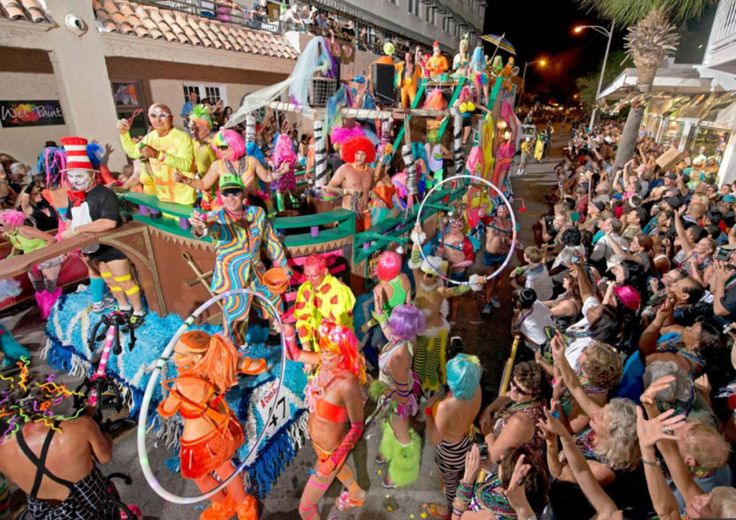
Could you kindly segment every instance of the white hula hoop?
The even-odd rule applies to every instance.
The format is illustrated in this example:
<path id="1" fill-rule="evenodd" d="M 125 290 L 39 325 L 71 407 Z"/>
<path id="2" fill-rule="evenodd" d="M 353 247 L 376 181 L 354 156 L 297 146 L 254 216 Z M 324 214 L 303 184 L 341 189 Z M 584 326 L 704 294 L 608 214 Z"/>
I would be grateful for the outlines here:
<path id="1" fill-rule="evenodd" d="M 156 362 L 144 394 L 137 429 L 137 443 L 139 463 L 148 484 L 158 495 L 169 502 L 185 505 L 193 504 L 207 499 L 223 489 L 241 472 L 264 438 L 267 428 L 263 429 L 249 452 L 235 472 L 218 486 L 208 492 L 192 497 L 186 497 L 174 494 L 165 489 L 154 475 L 149 463 L 145 440 L 150 403 L 159 377 L 163 368 L 168 361 L 175 346 L 181 336 L 200 314 L 213 304 L 229 296 L 248 294 L 262 299 L 276 318 L 281 331 L 283 325 L 278 311 L 266 298 L 262 293 L 248 289 L 234 289 L 210 298 L 194 311 L 177 330 L 160 357 Z M 285 337 L 282 330 L 281 335 L 282 346 L 281 367 L 277 391 L 267 419 L 264 424 L 270 424 L 275 410 L 275 405 L 278 401 L 284 380 L 286 361 Z"/>
<path id="2" fill-rule="evenodd" d="M 510 202 L 504 194 L 491 182 L 483 178 L 468 174 L 458 174 L 443 180 L 439 182 L 426 193 L 420 205 L 417 215 L 416 224 L 421 227 L 422 223 L 421 217 L 425 204 L 429 198 L 429 195 L 443 185 L 449 182 L 461 179 L 468 179 L 481 182 L 493 190 L 502 200 L 508 209 L 510 214 L 512 226 L 512 239 L 509 250 L 504 261 L 500 267 L 490 274 L 485 276 L 487 280 L 492 279 L 499 275 L 506 267 L 511 259 L 516 247 L 517 237 L 517 224 L 513 208 Z M 428 259 L 420 245 L 419 249 L 423 261 L 427 262 L 439 277 L 449 283 L 456 285 L 469 285 L 469 281 L 456 281 L 441 273 Z"/>

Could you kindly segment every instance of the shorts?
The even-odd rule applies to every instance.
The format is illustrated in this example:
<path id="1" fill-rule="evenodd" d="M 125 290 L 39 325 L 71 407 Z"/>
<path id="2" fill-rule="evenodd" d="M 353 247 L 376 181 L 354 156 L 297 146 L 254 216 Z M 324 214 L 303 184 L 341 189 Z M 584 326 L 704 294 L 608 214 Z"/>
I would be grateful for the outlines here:
<path id="1" fill-rule="evenodd" d="M 94 262 L 107 262 L 127 259 L 126 255 L 114 247 L 105 245 L 100 245 L 99 249 L 91 253 L 82 253 Z"/>
<path id="2" fill-rule="evenodd" d="M 462 122 L 462 127 L 464 128 L 473 126 L 472 125 L 472 117 L 463 117 Z"/>
<path id="3" fill-rule="evenodd" d="M 507 254 L 495 255 L 484 251 L 483 257 L 483 261 L 484 265 L 491 267 L 498 266 L 502 265 L 506 259 Z"/>
<path id="4" fill-rule="evenodd" d="M 466 278 L 465 274 L 466 274 L 464 270 L 462 271 L 449 274 L 449 279 L 450 279 L 457 282 L 463 282 L 468 281 L 464 278 Z"/>
<path id="5" fill-rule="evenodd" d="M 244 443 L 244 433 L 239 423 L 234 417 L 230 415 L 225 431 L 214 430 L 208 435 L 193 441 L 185 440 L 180 440 L 180 453 L 181 473 L 184 478 L 196 479 L 211 473 L 233 457 L 236 451 Z"/>

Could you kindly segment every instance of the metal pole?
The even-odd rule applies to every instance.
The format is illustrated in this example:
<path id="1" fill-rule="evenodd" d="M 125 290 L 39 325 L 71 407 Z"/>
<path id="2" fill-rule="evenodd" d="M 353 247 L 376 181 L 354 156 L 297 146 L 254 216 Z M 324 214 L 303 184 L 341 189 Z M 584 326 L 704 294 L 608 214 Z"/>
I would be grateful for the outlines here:
<path id="1" fill-rule="evenodd" d="M 521 103 L 522 97 L 526 87 L 525 80 L 527 69 L 528 66 L 530 62 L 525 62 L 522 78 L 522 85 L 521 92 L 519 96 L 519 100 Z"/>
<path id="2" fill-rule="evenodd" d="M 592 132 L 592 129 L 594 124 L 597 111 L 597 101 L 600 95 L 610 48 L 612 39 L 615 22 L 616 20 L 612 21 L 610 29 L 608 33 L 608 39 L 605 53 L 596 93 L 595 104 L 592 111 L 591 117 L 589 126 Z"/>

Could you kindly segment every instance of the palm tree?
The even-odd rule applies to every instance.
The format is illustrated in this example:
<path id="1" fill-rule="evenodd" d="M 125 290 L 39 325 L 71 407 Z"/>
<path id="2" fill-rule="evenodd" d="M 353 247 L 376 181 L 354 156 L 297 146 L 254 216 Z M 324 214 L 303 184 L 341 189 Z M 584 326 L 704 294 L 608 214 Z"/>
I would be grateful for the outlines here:
<path id="1" fill-rule="evenodd" d="M 657 69 L 665 57 L 675 53 L 679 36 L 675 25 L 687 19 L 699 16 L 706 7 L 715 4 L 719 0 L 578 0 L 582 7 L 595 9 L 600 15 L 628 28 L 629 33 L 625 38 L 625 49 L 633 60 L 637 71 L 637 87 L 641 93 L 650 93 Z M 645 107 L 639 103 L 632 105 L 624 127 L 616 156 L 615 167 L 622 168 L 634 155 L 638 133 Z"/>

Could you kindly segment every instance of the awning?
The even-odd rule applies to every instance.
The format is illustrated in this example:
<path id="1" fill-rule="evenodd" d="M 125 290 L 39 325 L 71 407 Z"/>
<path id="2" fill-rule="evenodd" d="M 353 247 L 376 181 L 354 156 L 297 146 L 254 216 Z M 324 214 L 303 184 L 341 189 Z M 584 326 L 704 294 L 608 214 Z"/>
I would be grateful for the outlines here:
<path id="1" fill-rule="evenodd" d="M 712 80 L 708 78 L 702 78 L 696 69 L 691 66 L 673 66 L 659 68 L 654 79 L 651 93 L 665 92 L 671 94 L 697 94 L 710 92 L 712 88 Z M 610 101 L 615 101 L 626 97 L 633 92 L 637 92 L 638 73 L 636 68 L 626 68 L 600 95 L 599 99 L 604 99 Z"/>

